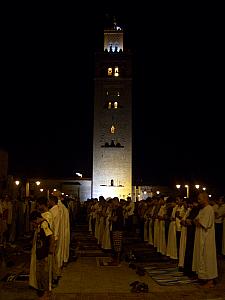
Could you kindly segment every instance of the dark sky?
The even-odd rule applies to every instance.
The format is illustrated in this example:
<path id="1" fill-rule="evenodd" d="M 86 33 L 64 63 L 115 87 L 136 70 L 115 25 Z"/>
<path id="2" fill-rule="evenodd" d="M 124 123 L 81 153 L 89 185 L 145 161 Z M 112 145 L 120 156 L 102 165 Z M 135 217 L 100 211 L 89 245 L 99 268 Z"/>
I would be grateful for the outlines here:
<path id="1" fill-rule="evenodd" d="M 164 6 L 160 4 L 156 7 L 118 7 L 114 1 L 109 7 L 88 7 L 81 9 L 67 6 L 41 7 L 6 7 L 2 41 L 2 80 L 0 117 L 1 127 L 0 146 L 9 151 L 10 172 L 14 174 L 69 176 L 78 171 L 85 177 L 90 177 L 92 168 L 93 89 L 94 51 L 103 47 L 103 25 L 109 21 L 107 15 L 117 15 L 118 24 L 125 29 L 125 47 L 130 48 L 133 54 L 133 170 L 134 182 L 145 184 L 174 184 L 176 180 L 224 186 L 225 162 L 224 111 L 222 107 L 224 101 L 223 50 L 222 22 L 219 7 L 203 6 Z"/>

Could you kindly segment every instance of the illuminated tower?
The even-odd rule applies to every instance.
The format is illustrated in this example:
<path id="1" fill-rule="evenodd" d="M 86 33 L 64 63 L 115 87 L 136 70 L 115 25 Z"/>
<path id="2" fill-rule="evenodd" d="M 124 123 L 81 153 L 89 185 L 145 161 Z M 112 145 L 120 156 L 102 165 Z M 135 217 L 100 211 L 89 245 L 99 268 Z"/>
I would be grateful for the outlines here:
<path id="1" fill-rule="evenodd" d="M 126 198 L 131 195 L 132 191 L 132 81 L 131 54 L 128 50 L 124 49 L 123 40 L 123 30 L 114 22 L 112 28 L 104 29 L 104 50 L 95 54 L 96 63 L 95 68 L 95 85 L 94 108 L 93 156 L 92 197 L 99 197 L 101 194 L 105 197 L 113 197 Z"/>

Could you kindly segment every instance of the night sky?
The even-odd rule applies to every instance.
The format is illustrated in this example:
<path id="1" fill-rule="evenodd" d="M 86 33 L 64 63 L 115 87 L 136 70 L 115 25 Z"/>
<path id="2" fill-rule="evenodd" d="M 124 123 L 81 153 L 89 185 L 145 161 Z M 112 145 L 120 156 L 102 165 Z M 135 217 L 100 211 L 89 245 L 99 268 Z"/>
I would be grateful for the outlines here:
<path id="1" fill-rule="evenodd" d="M 224 111 L 222 107 L 224 100 L 224 83 L 222 54 L 224 35 L 221 28 L 222 24 L 219 7 L 163 6 L 145 8 L 131 7 L 127 8 L 112 7 L 91 7 L 81 10 L 64 5 L 64 7 L 11 7 L 6 9 L 2 40 L 2 79 L 0 118 L 1 131 L 0 146 L 9 151 L 9 173 L 14 174 L 26 174 L 30 176 L 71 176 L 76 172 L 81 172 L 84 177 L 91 177 L 92 167 L 92 151 L 94 72 L 94 52 L 103 47 L 103 33 L 104 25 L 109 23 L 114 14 L 117 18 L 118 24 L 125 29 L 125 47 L 130 48 L 133 54 L 133 175 L 134 183 L 145 184 L 174 184 L 178 181 L 214 185 L 224 187 L 225 162 Z"/>

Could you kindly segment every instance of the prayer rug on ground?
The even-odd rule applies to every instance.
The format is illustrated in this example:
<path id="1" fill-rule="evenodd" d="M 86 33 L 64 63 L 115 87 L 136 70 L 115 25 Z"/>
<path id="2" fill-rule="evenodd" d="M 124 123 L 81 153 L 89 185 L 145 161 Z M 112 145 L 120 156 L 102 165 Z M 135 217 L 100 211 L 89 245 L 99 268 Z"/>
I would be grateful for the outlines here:
<path id="1" fill-rule="evenodd" d="M 78 256 L 83 257 L 109 257 L 109 254 L 107 253 L 105 253 L 101 250 L 78 250 L 77 253 Z"/>
<path id="2" fill-rule="evenodd" d="M 29 286 L 29 274 L 23 273 L 24 272 L 19 273 L 13 272 L 11 273 L 7 273 L 1 280 L 1 288 L 4 289 L 27 289 Z"/>
<path id="3" fill-rule="evenodd" d="M 7 273 L 1 280 L 1 281 L 6 282 L 21 281 L 29 281 L 29 274 L 19 273 Z"/>
<path id="4" fill-rule="evenodd" d="M 160 285 L 166 286 L 173 285 L 179 285 L 186 284 L 195 283 L 198 281 L 196 280 L 191 279 L 188 277 L 183 275 L 183 272 L 179 272 L 177 267 L 160 268 L 156 268 L 155 266 L 151 267 L 146 267 L 144 268 L 147 274 Z"/>
<path id="5" fill-rule="evenodd" d="M 96 258 L 97 266 L 102 267 L 120 267 L 121 265 L 122 264 L 114 265 L 113 266 L 108 263 L 111 261 L 111 258 L 107 257 L 98 257 Z"/>

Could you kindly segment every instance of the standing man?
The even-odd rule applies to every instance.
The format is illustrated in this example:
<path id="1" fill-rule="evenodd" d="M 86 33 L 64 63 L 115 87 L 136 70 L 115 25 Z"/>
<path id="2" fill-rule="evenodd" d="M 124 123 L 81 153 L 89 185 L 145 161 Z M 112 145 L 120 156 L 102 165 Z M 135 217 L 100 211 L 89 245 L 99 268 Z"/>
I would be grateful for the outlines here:
<path id="1" fill-rule="evenodd" d="M 217 264 L 216 250 L 215 233 L 215 229 L 214 224 L 215 222 L 213 206 L 209 205 L 209 200 L 207 192 L 201 192 L 198 196 L 198 201 L 201 207 L 200 211 L 195 219 L 196 229 L 195 233 L 194 248 L 193 257 L 192 270 L 197 273 L 199 279 L 206 282 L 202 287 L 209 288 L 214 287 L 214 279 L 218 277 Z"/>
<path id="2" fill-rule="evenodd" d="M 61 258 L 62 248 L 63 240 L 62 242 L 62 237 L 60 233 L 61 220 L 61 216 L 60 209 L 58 204 L 58 200 L 57 196 L 50 195 L 48 202 L 49 210 L 52 215 L 52 227 L 54 236 L 55 246 L 55 250 L 53 254 L 53 263 L 52 267 L 53 271 L 52 273 L 53 278 L 53 282 L 54 284 L 58 284 L 59 279 L 61 276 L 62 263 L 63 259 Z"/>
<path id="3" fill-rule="evenodd" d="M 62 266 L 66 266 L 68 262 L 69 258 L 70 237 L 70 220 L 68 208 L 64 205 L 63 197 L 59 195 L 58 200 L 58 204 L 60 211 L 60 217 L 61 217 L 60 221 L 60 225 L 59 230 L 60 228 L 60 233 L 61 239 L 63 243 L 62 242 L 61 256 L 60 254 L 61 260 L 61 264 Z"/>
<path id="4" fill-rule="evenodd" d="M 107 264 L 114 266 L 119 265 L 121 257 L 122 247 L 123 234 L 124 226 L 124 221 L 123 210 L 118 198 L 119 197 L 114 197 L 112 200 L 112 214 L 110 220 L 112 223 L 112 244 L 113 256 L 113 260 Z"/>
<path id="5" fill-rule="evenodd" d="M 49 287 L 51 286 L 50 279 L 51 281 L 50 272 L 49 256 L 51 256 L 54 250 L 54 240 L 53 233 L 47 220 L 43 218 L 39 211 L 33 211 L 30 216 L 30 220 L 32 223 L 34 230 L 33 242 L 32 246 L 30 268 L 29 281 L 29 285 L 37 290 L 38 295 L 40 299 L 49 299 Z"/>

